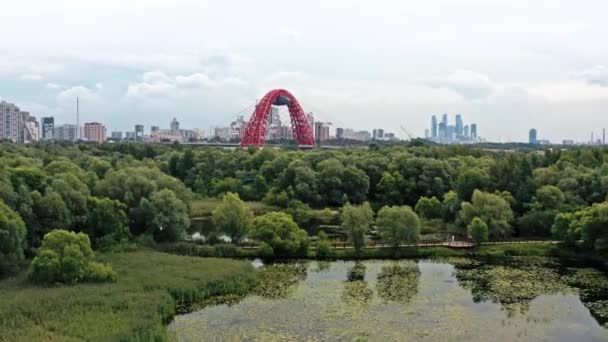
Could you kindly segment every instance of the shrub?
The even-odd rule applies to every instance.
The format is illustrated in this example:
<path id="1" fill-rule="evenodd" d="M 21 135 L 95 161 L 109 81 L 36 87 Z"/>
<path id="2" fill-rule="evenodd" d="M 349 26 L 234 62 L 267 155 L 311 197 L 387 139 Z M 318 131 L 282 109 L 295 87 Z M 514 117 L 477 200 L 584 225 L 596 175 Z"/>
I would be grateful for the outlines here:
<path id="1" fill-rule="evenodd" d="M 28 278 L 35 283 L 46 283 L 46 284 L 59 282 L 69 284 L 73 284 L 85 281 L 92 281 L 99 282 L 116 280 L 116 275 L 109 266 L 102 265 L 94 262 L 94 257 L 89 238 L 85 233 L 76 233 L 64 230 L 54 230 L 44 236 L 42 245 L 30 266 L 28 273 Z"/>

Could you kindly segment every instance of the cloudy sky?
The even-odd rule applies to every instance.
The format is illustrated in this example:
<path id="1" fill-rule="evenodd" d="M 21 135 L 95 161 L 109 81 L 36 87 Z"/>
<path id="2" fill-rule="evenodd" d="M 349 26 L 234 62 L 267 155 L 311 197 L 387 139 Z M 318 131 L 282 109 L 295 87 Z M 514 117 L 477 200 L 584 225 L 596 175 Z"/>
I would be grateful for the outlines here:
<path id="1" fill-rule="evenodd" d="M 103 121 L 110 130 L 128 130 L 136 123 L 166 127 L 175 115 L 185 128 L 224 125 L 272 88 L 283 87 L 295 94 L 304 108 L 337 125 L 359 129 L 382 127 L 402 135 L 400 124 L 416 135 L 423 135 L 432 114 L 461 113 L 466 122 L 477 122 L 480 135 L 492 141 L 525 141 L 529 127 L 537 127 L 540 138 L 586 140 L 593 129 L 598 135 L 608 124 L 608 0 L 365 0 L 310 0 L 306 1 L 244 0 L 107 0 L 1 1 L 3 15 L 0 24 L 0 96 L 39 116 L 54 115 L 57 123 L 74 121 L 75 96 L 80 96 L 82 121 Z"/>

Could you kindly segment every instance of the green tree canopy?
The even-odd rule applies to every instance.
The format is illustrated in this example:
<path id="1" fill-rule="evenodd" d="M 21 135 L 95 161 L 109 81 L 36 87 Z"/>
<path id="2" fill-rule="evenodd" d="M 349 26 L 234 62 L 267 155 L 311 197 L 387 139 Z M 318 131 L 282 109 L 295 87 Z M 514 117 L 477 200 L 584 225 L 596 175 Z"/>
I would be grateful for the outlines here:
<path id="1" fill-rule="evenodd" d="M 26 235 L 27 233 L 25 224 L 19 215 L 11 209 L 0 199 L 0 276 L 15 272 L 24 257 L 24 250 L 26 246 Z"/>
<path id="2" fill-rule="evenodd" d="M 478 217 L 475 217 L 467 227 L 468 235 L 472 238 L 476 245 L 480 245 L 483 241 L 484 242 L 488 240 L 488 227 L 486 223 Z"/>
<path id="3" fill-rule="evenodd" d="M 229 192 L 223 196 L 222 202 L 212 211 L 212 219 L 216 229 L 230 237 L 232 242 L 237 243 L 248 233 L 251 227 L 253 219 L 253 213 L 250 207 L 239 198 L 238 194 L 231 193 Z"/>
<path id="4" fill-rule="evenodd" d="M 154 210 L 150 227 L 156 241 L 177 241 L 183 238 L 190 224 L 188 207 L 176 196 L 174 192 L 168 189 L 164 189 L 153 194 L 151 198 L 150 202 Z"/>
<path id="5" fill-rule="evenodd" d="M 427 219 L 442 218 L 442 203 L 434 196 L 430 198 L 426 197 L 420 197 L 415 207 L 415 211 L 422 217 Z"/>
<path id="6" fill-rule="evenodd" d="M 370 227 L 374 221 L 374 214 L 369 203 L 366 202 L 359 206 L 354 206 L 348 203 L 343 206 L 341 213 L 342 226 L 346 228 L 348 231 L 349 238 L 353 244 L 357 252 L 361 251 L 365 244 L 366 235 Z"/>
<path id="7" fill-rule="evenodd" d="M 280 212 L 271 212 L 255 218 L 253 224 L 250 235 L 254 239 L 264 243 L 271 247 L 275 255 L 305 255 L 307 252 L 309 240 L 308 234 L 298 226 L 288 214 Z"/>
<path id="8" fill-rule="evenodd" d="M 126 212 L 127 208 L 124 204 L 119 201 L 106 198 L 91 197 L 88 201 L 89 206 L 86 227 L 84 230 L 93 241 L 95 246 L 105 245 L 107 247 L 129 238 L 130 234 Z"/>
<path id="9" fill-rule="evenodd" d="M 94 254 L 91 248 L 89 237 L 83 233 L 79 233 L 63 230 L 54 230 L 44 236 L 43 243 L 31 264 L 28 273 L 28 278 L 35 283 L 46 283 L 46 284 L 59 282 L 68 284 L 72 284 L 85 281 L 112 281 L 116 279 L 116 275 L 109 266 L 102 265 L 94 262 Z"/>
<path id="10" fill-rule="evenodd" d="M 393 207 L 384 206 L 378 213 L 376 220 L 378 231 L 383 240 L 394 247 L 398 247 L 401 243 L 414 243 L 420 240 L 420 222 L 418 217 L 410 207 L 406 206 L 391 206 Z"/>
<path id="11" fill-rule="evenodd" d="M 462 203 L 462 208 L 460 212 L 460 217 L 466 227 L 477 217 L 484 221 L 488 226 L 489 232 L 489 236 L 497 238 L 498 237 L 503 238 L 508 236 L 511 231 L 511 222 L 513 218 L 513 213 L 508 202 L 500 196 L 475 190 L 472 197 L 472 203 L 466 202 Z"/>

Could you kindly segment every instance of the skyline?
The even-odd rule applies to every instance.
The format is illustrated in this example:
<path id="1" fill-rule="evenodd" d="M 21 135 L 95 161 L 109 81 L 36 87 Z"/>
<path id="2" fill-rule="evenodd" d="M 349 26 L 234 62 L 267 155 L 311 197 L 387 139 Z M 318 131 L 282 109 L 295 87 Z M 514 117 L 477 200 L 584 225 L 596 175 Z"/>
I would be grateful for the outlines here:
<path id="1" fill-rule="evenodd" d="M 600 1 L 548 1 L 535 3 L 499 1 L 489 4 L 476 0 L 461 1 L 456 4 L 444 0 L 431 3 L 412 1 L 406 5 L 381 2 L 373 5 L 360 1 L 296 4 L 268 1 L 255 5 L 242 1 L 212 2 L 116 1 L 88 4 L 64 0 L 50 4 L 27 1 L 6 4 L 11 15 L 0 23 L 3 59 L 0 63 L 0 97 L 39 117 L 53 115 L 57 122 L 73 122 L 75 96 L 81 98 L 81 122 L 102 121 L 111 130 L 130 130 L 135 124 L 162 125 L 168 117 L 178 117 L 185 127 L 226 126 L 242 108 L 252 104 L 271 88 L 286 88 L 299 98 L 305 111 L 315 113 L 324 120 L 343 124 L 333 126 L 360 129 L 384 127 L 404 137 L 398 127 L 402 125 L 418 136 L 423 136 L 430 114 L 461 113 L 481 126 L 488 141 L 526 141 L 529 127 L 537 127 L 544 138 L 557 142 L 567 138 L 586 142 L 593 129 L 597 135 L 606 124 L 604 111 L 608 108 L 608 48 L 600 44 L 608 30 L 602 16 L 608 5 Z M 75 13 L 58 23 L 52 19 L 65 12 Z M 23 28 L 20 17 L 36 23 L 35 27 Z M 300 15 L 283 15 L 277 8 Z M 369 25 L 358 27 L 363 18 Z M 333 24 L 339 20 L 343 24 L 338 28 Z"/>

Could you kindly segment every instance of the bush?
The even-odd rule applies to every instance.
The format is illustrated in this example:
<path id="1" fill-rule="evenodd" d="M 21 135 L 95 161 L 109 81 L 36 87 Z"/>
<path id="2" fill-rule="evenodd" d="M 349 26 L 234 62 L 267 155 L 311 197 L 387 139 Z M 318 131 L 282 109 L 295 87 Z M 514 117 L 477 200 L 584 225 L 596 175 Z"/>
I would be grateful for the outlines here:
<path id="1" fill-rule="evenodd" d="M 85 233 L 76 233 L 64 230 L 54 230 L 44 236 L 42 245 L 30 266 L 28 273 L 28 278 L 35 283 L 45 283 L 47 284 L 59 282 L 69 284 L 73 284 L 85 281 L 92 281 L 99 282 L 116 280 L 116 275 L 109 266 L 102 265 L 94 262 L 94 257 L 89 238 Z"/>

